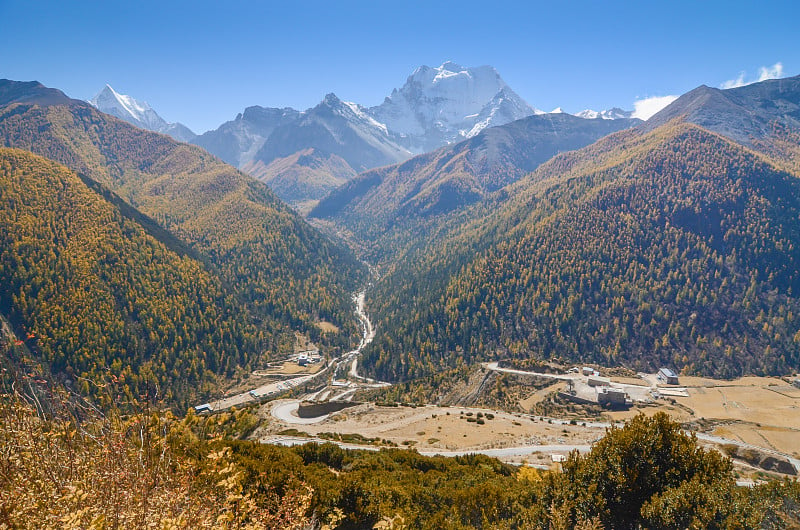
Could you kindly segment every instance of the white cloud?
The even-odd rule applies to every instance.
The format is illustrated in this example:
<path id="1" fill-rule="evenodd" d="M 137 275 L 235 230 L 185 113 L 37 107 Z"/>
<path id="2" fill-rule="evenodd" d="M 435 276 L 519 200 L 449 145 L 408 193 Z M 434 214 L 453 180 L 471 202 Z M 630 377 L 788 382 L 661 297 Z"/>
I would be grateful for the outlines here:
<path id="1" fill-rule="evenodd" d="M 735 88 L 749 84 L 745 80 L 745 73 L 743 70 L 736 79 L 732 80 L 728 80 L 724 82 L 720 85 L 720 88 L 725 89 Z"/>
<path id="2" fill-rule="evenodd" d="M 678 96 L 672 95 L 665 96 L 659 96 L 640 99 L 634 102 L 634 110 L 632 117 L 638 118 L 644 120 L 648 119 L 678 98 Z"/>
<path id="3" fill-rule="evenodd" d="M 746 80 L 746 74 L 743 70 L 736 79 L 727 80 L 720 85 L 720 88 L 725 89 L 735 88 L 770 79 L 774 79 L 783 77 L 783 66 L 781 62 L 778 62 L 771 66 L 763 66 L 759 68 L 759 74 L 758 79 L 750 80 Z"/>
<path id="4" fill-rule="evenodd" d="M 759 70 L 759 77 L 758 81 L 763 81 L 769 79 L 775 79 L 783 77 L 783 66 L 781 62 L 777 62 L 776 64 L 771 67 L 764 67 L 762 66 Z"/>

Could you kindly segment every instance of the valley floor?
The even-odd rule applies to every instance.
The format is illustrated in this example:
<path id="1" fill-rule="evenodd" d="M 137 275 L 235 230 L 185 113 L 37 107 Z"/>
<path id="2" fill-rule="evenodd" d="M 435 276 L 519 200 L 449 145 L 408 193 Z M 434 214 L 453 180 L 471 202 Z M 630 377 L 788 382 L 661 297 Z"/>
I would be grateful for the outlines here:
<path id="1" fill-rule="evenodd" d="M 348 446 L 375 448 L 393 446 L 416 448 L 421 454 L 453 456 L 471 452 L 494 456 L 508 463 L 525 463 L 541 467 L 549 466 L 574 449 L 584 452 L 613 424 L 619 425 L 640 412 L 650 415 L 663 410 L 696 433 L 702 443 L 723 449 L 727 446 L 759 451 L 788 461 L 800 470 L 800 389 L 779 378 L 746 377 L 731 382 L 703 378 L 681 377 L 681 387 L 658 388 L 653 377 L 642 374 L 643 378 L 612 377 L 613 384 L 622 386 L 643 398 L 650 389 L 666 391 L 659 399 L 640 399 L 630 409 L 604 412 L 599 416 L 578 413 L 552 417 L 474 407 L 442 406 L 380 406 L 374 403 L 364 403 L 330 414 L 313 418 L 298 418 L 295 411 L 300 400 L 279 400 L 262 405 L 259 413 L 264 421 L 252 437 L 263 442 L 290 445 L 310 440 L 333 441 Z M 543 389 L 533 389 L 521 404 L 528 405 L 563 389 L 566 380 L 580 375 L 554 376 L 554 385 Z M 744 470 L 755 471 L 756 467 L 740 462 Z M 518 370 L 520 376 L 531 374 Z"/>

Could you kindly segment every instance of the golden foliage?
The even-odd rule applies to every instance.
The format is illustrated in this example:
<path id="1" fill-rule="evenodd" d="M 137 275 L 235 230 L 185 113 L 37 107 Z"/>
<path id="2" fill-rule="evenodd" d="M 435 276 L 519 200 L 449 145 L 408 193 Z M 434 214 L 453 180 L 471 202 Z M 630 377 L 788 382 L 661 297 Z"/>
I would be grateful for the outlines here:
<path id="1" fill-rule="evenodd" d="M 202 466 L 198 462 L 175 454 L 168 441 L 172 420 L 167 416 L 141 414 L 125 419 L 94 415 L 79 422 L 70 414 L 47 418 L 17 394 L 5 394 L 0 399 L 0 528 L 9 529 L 63 528 L 68 529 L 145 529 L 300 529 L 309 524 L 306 516 L 313 491 L 304 485 L 280 497 L 268 490 L 257 494 L 243 484 L 244 471 L 229 461 L 230 448 L 210 453 Z"/>
<path id="2" fill-rule="evenodd" d="M 441 230 L 413 251 L 382 278 L 371 297 L 379 328 L 393 331 L 379 335 L 369 348 L 363 365 L 385 380 L 412 379 L 458 365 L 500 357 L 564 358 L 647 371 L 666 364 L 688 372 L 728 377 L 749 373 L 783 374 L 800 365 L 800 348 L 794 338 L 800 328 L 800 180 L 753 153 L 695 126 L 663 127 L 648 135 L 625 132 L 606 139 L 589 148 L 557 157 L 524 180 L 471 211 L 452 218 Z"/>

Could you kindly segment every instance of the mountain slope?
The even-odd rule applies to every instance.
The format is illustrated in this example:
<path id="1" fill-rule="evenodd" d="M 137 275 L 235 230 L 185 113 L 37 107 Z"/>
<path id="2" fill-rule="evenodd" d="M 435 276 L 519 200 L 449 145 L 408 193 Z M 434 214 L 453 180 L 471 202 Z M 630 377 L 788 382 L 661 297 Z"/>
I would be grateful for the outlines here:
<path id="1" fill-rule="evenodd" d="M 14 103 L 22 103 L 32 105 L 49 105 L 79 103 L 79 101 L 69 98 L 62 92 L 56 89 L 46 87 L 37 81 L 23 82 L 4 79 L 0 79 L 0 106 L 5 106 Z"/>
<path id="2" fill-rule="evenodd" d="M 231 375 L 238 366 L 256 366 L 266 360 L 261 354 L 277 342 L 280 330 L 257 325 L 242 303 L 228 293 L 219 277 L 165 234 L 143 227 L 141 214 L 120 209 L 87 186 L 78 175 L 53 162 L 21 150 L 0 148 L 0 312 L 16 326 L 29 348 L 39 354 L 61 381 L 69 380 L 75 389 L 104 401 L 116 392 L 135 397 L 146 395 L 183 408 L 212 387 L 215 374 Z M 102 390 L 113 379 L 113 391 Z"/>
<path id="3" fill-rule="evenodd" d="M 179 141 L 188 142 L 195 138 L 195 134 L 185 125 L 178 123 L 169 123 L 160 116 L 145 102 L 140 102 L 130 96 L 117 93 L 109 84 L 88 102 L 101 111 L 112 115 L 136 126 L 152 131 L 166 134 Z"/>
<path id="4" fill-rule="evenodd" d="M 322 218 L 350 231 L 358 238 L 371 246 L 370 257 L 383 260 L 385 252 L 380 249 L 389 241 L 418 236 L 417 224 L 476 202 L 525 175 L 558 153 L 583 147 L 610 133 L 639 124 L 639 120 L 625 120 L 583 119 L 564 113 L 535 115 L 504 125 L 486 129 L 470 139 L 411 159 L 402 163 L 366 172 L 333 192 L 310 212 L 310 217 Z"/>
<path id="5" fill-rule="evenodd" d="M 363 108 L 353 103 L 343 102 L 333 94 L 328 94 L 320 104 L 304 113 L 299 120 L 276 128 L 256 154 L 253 160 L 267 165 L 275 159 L 286 157 L 304 149 L 312 148 L 319 152 L 336 155 L 347 162 L 353 170 L 360 172 L 374 167 L 398 162 L 409 157 L 410 153 L 393 142 L 389 137 L 385 127 L 367 115 Z"/>
<path id="6" fill-rule="evenodd" d="M 44 105 L 13 104 L 0 108 L 0 135 L 5 145 L 26 149 L 59 162 L 100 182 L 190 246 L 218 269 L 221 276 L 238 297 L 246 301 L 255 315 L 271 325 L 287 325 L 319 338 L 318 321 L 327 319 L 342 328 L 342 333 L 330 339 L 346 344 L 354 330 L 350 294 L 361 280 L 364 270 L 349 253 L 329 242 L 309 226 L 261 184 L 196 147 L 178 143 L 165 136 L 142 130 L 102 113 L 85 103 L 73 101 L 70 105 Z"/>
<path id="7" fill-rule="evenodd" d="M 434 69 L 424 65 L 415 70 L 400 89 L 396 89 L 379 105 L 368 110 L 378 122 L 385 124 L 397 141 L 411 152 L 417 154 L 434 150 L 444 145 L 460 141 L 475 135 L 485 128 L 500 125 L 528 116 L 537 112 L 516 94 L 502 79 L 496 70 L 489 66 L 466 68 L 452 62 L 446 62 Z"/>
<path id="8" fill-rule="evenodd" d="M 265 141 L 277 127 L 296 121 L 302 115 L 299 111 L 289 108 L 266 108 L 258 106 L 253 106 L 247 108 L 232 121 L 226 122 L 213 131 L 209 131 L 192 139 L 191 143 L 200 146 L 229 164 L 242 169 L 252 160 Z"/>
<path id="9" fill-rule="evenodd" d="M 248 163 L 241 167 L 243 171 L 267 184 L 275 193 L 301 213 L 307 213 L 322 198 L 354 177 L 356 173 L 348 163 L 336 155 L 322 153 L 312 148 L 308 148 L 284 157 L 275 159 L 265 165 L 262 161 Z"/>
<path id="10" fill-rule="evenodd" d="M 725 90 L 701 86 L 685 94 L 653 116 L 648 120 L 645 130 L 651 130 L 678 118 L 721 134 L 749 147 L 757 146 L 760 140 L 773 136 L 776 126 L 800 131 L 800 75 L 795 77 L 770 80 Z"/>
<path id="11" fill-rule="evenodd" d="M 800 365 L 800 181 L 754 153 L 694 125 L 665 126 L 644 134 L 635 130 L 617 133 L 581 150 L 561 155 L 449 224 L 449 233 L 410 252 L 380 281 L 371 299 L 379 317 L 377 328 L 382 331 L 368 350 L 363 365 L 383 379 L 405 379 L 429 374 L 444 367 L 501 357 L 563 358 L 651 370 L 665 364 L 689 372 L 728 377 L 748 373 L 784 373 Z"/>

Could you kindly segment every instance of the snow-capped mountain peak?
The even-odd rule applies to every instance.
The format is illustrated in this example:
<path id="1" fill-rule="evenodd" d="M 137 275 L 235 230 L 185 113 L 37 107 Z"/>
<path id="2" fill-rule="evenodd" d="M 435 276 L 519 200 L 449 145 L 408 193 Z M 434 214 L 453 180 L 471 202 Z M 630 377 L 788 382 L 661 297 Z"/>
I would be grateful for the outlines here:
<path id="1" fill-rule="evenodd" d="M 421 66 L 415 70 L 400 89 L 394 89 L 381 105 L 365 110 L 378 122 L 385 125 L 401 144 L 416 153 L 432 150 L 448 143 L 456 142 L 476 134 L 486 127 L 504 124 L 538 112 L 518 96 L 503 80 L 492 66 L 465 67 L 449 60 L 437 67 Z"/>
<path id="2" fill-rule="evenodd" d="M 129 95 L 121 94 L 115 91 L 108 83 L 104 88 L 93 98 L 88 102 L 101 111 L 110 114 L 141 128 L 170 135 L 180 141 L 188 141 L 195 137 L 194 133 L 180 123 L 169 123 L 160 116 L 145 102 L 139 101 Z"/>
<path id="3" fill-rule="evenodd" d="M 597 111 L 589 109 L 584 110 L 575 114 L 575 116 L 586 119 L 604 119 L 608 120 L 619 119 L 626 119 L 632 117 L 632 111 L 626 111 L 617 107 L 613 107 L 613 108 L 601 111 Z"/>
<path id="4" fill-rule="evenodd" d="M 150 130 L 157 130 L 167 125 L 167 121 L 162 118 L 145 102 L 139 102 L 131 96 L 116 92 L 110 85 L 106 84 L 102 91 L 89 101 L 94 106 L 100 110 L 141 127 Z"/>

